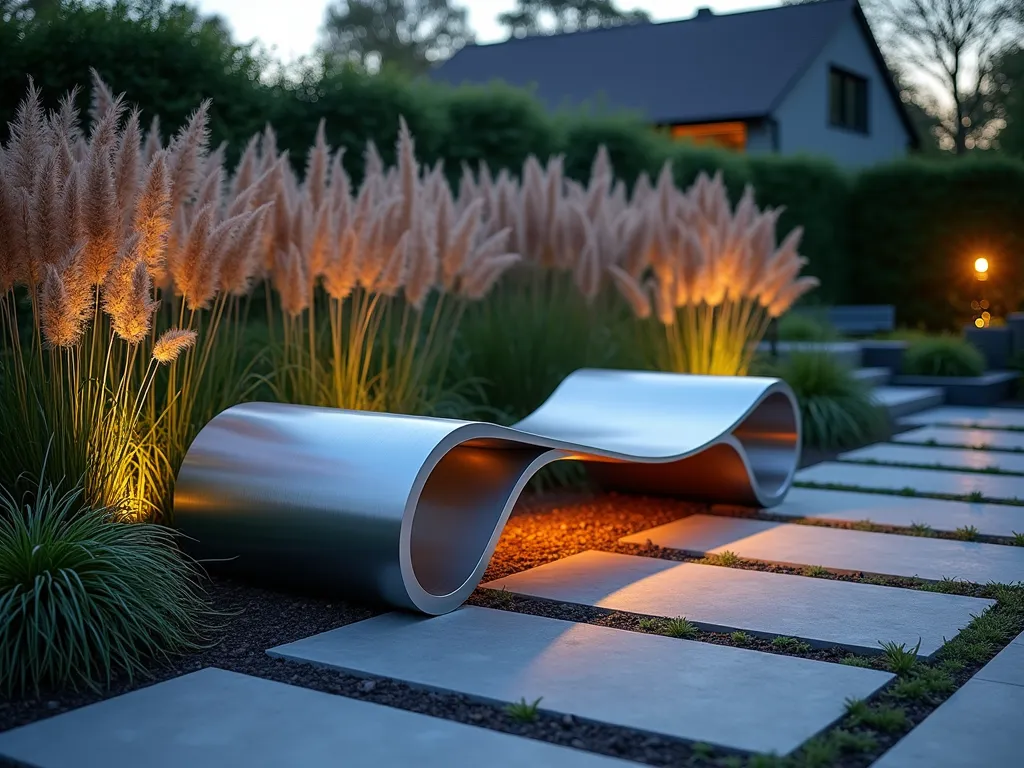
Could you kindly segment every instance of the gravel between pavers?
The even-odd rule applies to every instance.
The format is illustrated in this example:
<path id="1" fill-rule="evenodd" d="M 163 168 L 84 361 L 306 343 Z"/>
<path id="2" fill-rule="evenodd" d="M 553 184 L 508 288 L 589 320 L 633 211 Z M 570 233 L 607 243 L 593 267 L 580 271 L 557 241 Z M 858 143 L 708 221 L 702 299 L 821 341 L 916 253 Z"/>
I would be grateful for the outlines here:
<path id="1" fill-rule="evenodd" d="M 656 765 L 677 765 L 691 757 L 691 748 L 683 742 L 630 729 L 589 722 L 569 716 L 540 714 L 532 724 L 514 721 L 501 707 L 474 701 L 465 696 L 419 690 L 394 680 L 361 678 L 346 673 L 297 664 L 266 656 L 266 649 L 371 617 L 383 611 L 335 598 L 300 596 L 213 576 L 207 590 L 214 608 L 224 614 L 224 629 L 213 648 L 175 660 L 146 679 L 118 680 L 103 694 L 56 692 L 14 701 L 0 701 L 0 731 L 51 716 L 166 679 L 211 666 L 471 724 L 518 735 Z M 521 500 L 485 578 L 491 579 L 571 554 L 615 542 L 621 536 L 707 509 L 666 500 L 650 500 L 642 504 L 621 505 L 622 499 L 581 500 L 577 494 L 560 506 L 557 496 Z"/>

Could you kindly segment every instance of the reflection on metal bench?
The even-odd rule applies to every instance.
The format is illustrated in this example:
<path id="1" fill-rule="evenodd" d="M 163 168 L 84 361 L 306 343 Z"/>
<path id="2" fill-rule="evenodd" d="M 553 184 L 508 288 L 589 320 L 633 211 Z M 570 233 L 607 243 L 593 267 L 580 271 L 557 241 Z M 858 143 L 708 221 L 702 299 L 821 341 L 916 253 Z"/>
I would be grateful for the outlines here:
<path id="1" fill-rule="evenodd" d="M 623 371 L 581 370 L 568 377 L 539 409 L 511 429 L 487 423 L 265 403 L 239 404 L 218 415 L 201 431 L 187 453 L 175 487 L 175 521 L 195 545 L 195 555 L 203 559 L 231 559 L 225 565 L 282 583 L 322 589 L 438 615 L 457 608 L 479 583 L 515 501 L 530 478 L 544 465 L 561 460 L 582 460 L 605 488 L 771 508 L 783 500 L 799 461 L 800 425 L 794 395 L 782 381 L 751 377 L 711 377 Z"/>

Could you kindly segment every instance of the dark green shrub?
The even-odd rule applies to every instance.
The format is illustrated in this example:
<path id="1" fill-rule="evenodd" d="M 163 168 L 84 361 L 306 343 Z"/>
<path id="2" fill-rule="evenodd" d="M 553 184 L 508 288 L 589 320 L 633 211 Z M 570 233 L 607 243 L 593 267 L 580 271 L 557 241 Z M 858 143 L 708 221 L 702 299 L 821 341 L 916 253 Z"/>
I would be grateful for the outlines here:
<path id="1" fill-rule="evenodd" d="M 670 155 L 673 165 L 673 176 L 677 185 L 684 189 L 692 185 L 702 171 L 712 176 L 721 170 L 731 201 L 735 204 L 740 198 L 747 184 L 753 183 L 749 163 L 744 156 L 722 149 L 697 146 L 689 142 L 677 142 Z"/>
<path id="2" fill-rule="evenodd" d="M 780 341 L 805 342 L 823 342 L 835 340 L 839 337 L 838 333 L 823 314 L 807 311 L 790 311 L 778 319 L 778 337 Z"/>
<path id="3" fill-rule="evenodd" d="M 46 686 L 97 687 L 108 684 L 114 675 L 144 673 L 146 661 L 198 648 L 207 607 L 198 584 L 198 569 L 177 550 L 174 531 L 153 524 L 125 522 L 112 510 L 83 508 L 79 489 L 62 495 L 57 489 L 40 485 L 31 504 L 21 504 L 0 488 L 0 689 L 7 695 L 35 692 Z"/>
<path id="4" fill-rule="evenodd" d="M 676 149 L 671 140 L 657 133 L 639 119 L 627 114 L 595 115 L 581 112 L 560 117 L 559 124 L 562 143 L 561 151 L 565 153 L 565 169 L 568 176 L 583 182 L 589 179 L 592 165 L 599 148 L 603 146 L 607 149 L 615 174 L 631 187 L 639 175 L 644 172 L 652 177 L 656 176 L 664 162 Z"/>
<path id="5" fill-rule="evenodd" d="M 921 325 L 936 330 L 957 328 L 971 313 L 971 300 L 986 298 L 995 317 L 1016 309 L 1024 295 L 1024 196 L 1024 163 L 1000 158 L 966 158 L 955 162 L 912 160 L 879 166 L 862 172 L 854 184 L 851 207 L 850 295 L 860 304 L 895 304 L 899 323 L 911 326 Z M 973 263 L 977 255 L 984 255 L 990 260 L 990 279 L 981 284 L 974 278 Z"/>
<path id="6" fill-rule="evenodd" d="M 108 3 L 63 3 L 42 22 L 14 21 L 0 23 L 0 134 L 5 132 L 26 89 L 28 76 L 34 77 L 50 107 L 75 85 L 84 87 L 78 103 L 85 110 L 89 102 L 90 67 L 94 67 L 116 93 L 126 92 L 131 103 L 140 105 L 146 121 L 159 114 L 165 138 L 178 128 L 205 97 L 213 100 L 210 121 L 213 144 L 227 139 L 236 151 L 267 121 L 272 102 L 272 89 L 259 80 L 266 62 L 248 46 L 235 44 L 221 21 L 202 17 L 196 9 L 184 4 L 125 2 Z M 313 136 L 314 122 L 307 136 Z"/>
<path id="7" fill-rule="evenodd" d="M 808 448 L 822 450 L 834 450 L 854 447 L 868 443 L 883 437 L 888 429 L 887 413 L 872 400 L 869 388 L 854 376 L 851 370 L 827 352 L 795 353 L 777 365 L 763 367 L 762 373 L 779 377 L 786 381 L 793 390 L 799 403 L 803 432 L 803 445 Z"/>
<path id="8" fill-rule="evenodd" d="M 464 86 L 456 88 L 438 88 L 436 93 L 447 122 L 448 132 L 439 150 L 450 176 L 461 172 L 462 162 L 476 169 L 480 162 L 486 162 L 493 172 L 506 168 L 517 176 L 526 158 L 532 153 L 543 159 L 557 151 L 558 138 L 553 122 L 530 92 L 498 83 L 486 86 Z"/>
<path id="9" fill-rule="evenodd" d="M 806 157 L 785 157 L 762 155 L 748 157 L 751 178 L 759 205 L 785 209 L 779 221 L 777 236 L 779 242 L 797 226 L 805 228 L 800 251 L 810 261 L 803 273 L 819 277 L 822 285 L 809 296 L 811 301 L 826 303 L 847 303 L 847 290 L 849 255 L 847 226 L 850 185 L 850 177 L 829 160 Z"/>
<path id="10" fill-rule="evenodd" d="M 614 313 L 605 313 L 588 306 L 566 274 L 549 274 L 535 281 L 535 275 L 513 275 L 482 301 L 469 306 L 461 322 L 450 372 L 453 381 L 478 381 L 484 395 L 486 410 L 482 415 L 509 424 L 525 417 L 539 406 L 570 373 L 583 367 L 622 367 L 623 352 L 610 317 L 619 317 Z M 622 301 L 617 306 L 625 312 Z"/>
<path id="11" fill-rule="evenodd" d="M 909 375 L 930 376 L 966 377 L 979 376 L 984 373 L 986 365 L 983 354 L 975 347 L 963 339 L 947 336 L 922 338 L 911 342 L 905 353 L 903 361 L 903 372 Z"/>
<path id="12" fill-rule="evenodd" d="M 413 84 L 402 75 L 389 72 L 369 77 L 348 67 L 328 68 L 322 75 L 317 67 L 304 69 L 300 80 L 283 79 L 275 88 L 274 111 L 266 118 L 275 128 L 280 149 L 290 149 L 291 160 L 297 169 L 304 169 L 308 148 L 312 145 L 319 121 L 324 118 L 327 142 L 335 149 L 345 148 L 344 165 L 356 182 L 362 179 L 366 143 L 372 139 L 386 164 L 394 163 L 400 116 L 404 117 L 415 139 L 417 159 L 429 164 L 438 158 L 450 134 L 443 105 L 438 98 L 439 89 L 429 84 Z"/>

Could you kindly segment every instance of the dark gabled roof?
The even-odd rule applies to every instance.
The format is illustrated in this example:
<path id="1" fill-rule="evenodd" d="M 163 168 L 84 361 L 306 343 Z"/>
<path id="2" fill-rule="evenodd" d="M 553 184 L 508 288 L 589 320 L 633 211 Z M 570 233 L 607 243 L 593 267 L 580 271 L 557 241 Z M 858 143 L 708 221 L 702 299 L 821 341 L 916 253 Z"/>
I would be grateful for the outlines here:
<path id="1" fill-rule="evenodd" d="M 528 37 L 496 44 L 467 46 L 433 71 L 431 78 L 454 84 L 500 81 L 519 86 L 532 86 L 540 100 L 551 109 L 595 102 L 638 112 L 653 123 L 688 123 L 768 117 L 841 25 L 853 15 L 862 23 L 864 18 L 855 0 L 826 0 L 820 2 L 721 15 L 701 14 L 685 21 L 650 23 L 556 35 Z M 876 53 L 878 49 L 864 23 L 864 28 Z M 883 75 L 887 72 L 878 55 Z M 912 136 L 916 135 L 906 118 Z"/>

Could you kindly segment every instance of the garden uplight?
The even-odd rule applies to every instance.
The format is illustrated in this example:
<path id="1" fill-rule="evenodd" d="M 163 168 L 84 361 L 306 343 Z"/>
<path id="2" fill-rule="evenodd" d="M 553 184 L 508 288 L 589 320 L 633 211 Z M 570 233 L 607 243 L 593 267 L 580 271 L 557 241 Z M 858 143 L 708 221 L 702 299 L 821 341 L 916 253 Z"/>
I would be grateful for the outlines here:
<path id="1" fill-rule="evenodd" d="M 987 258 L 983 257 L 977 257 L 974 263 L 975 276 L 979 280 L 986 280 L 988 276 L 989 262 Z"/>

